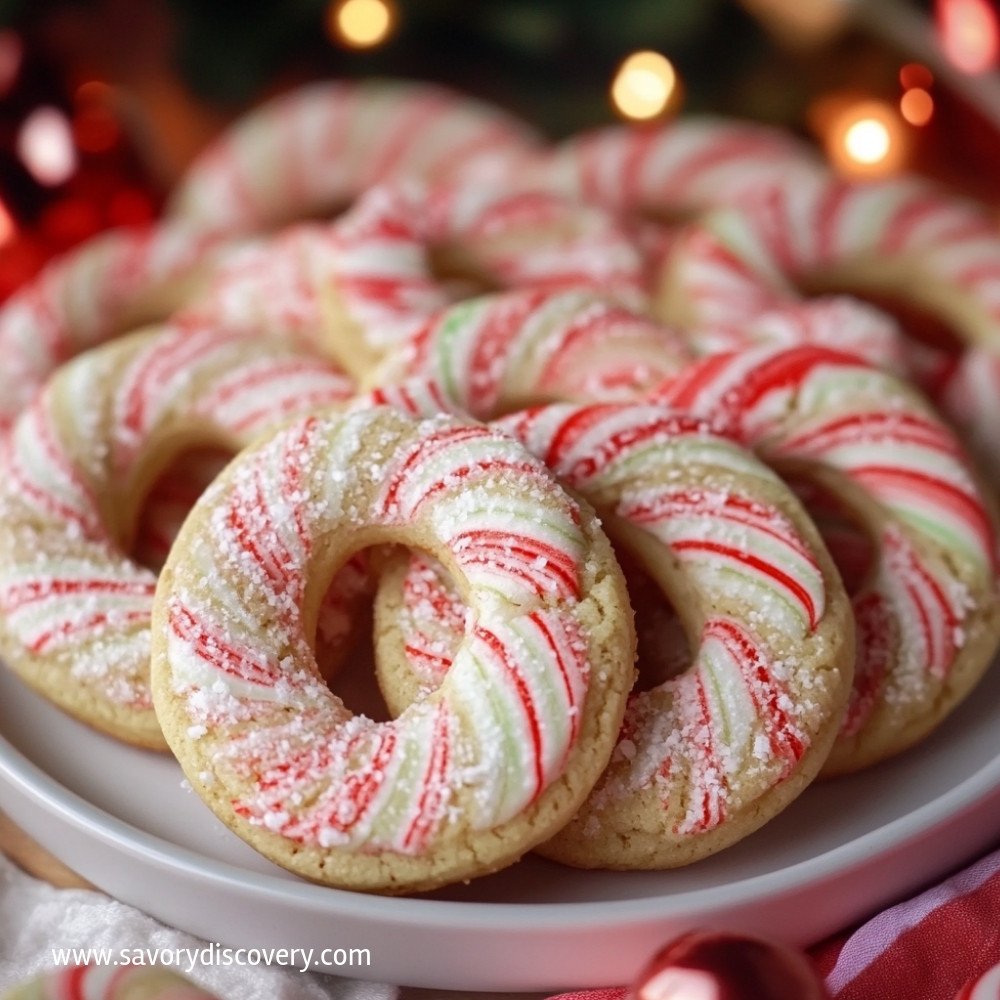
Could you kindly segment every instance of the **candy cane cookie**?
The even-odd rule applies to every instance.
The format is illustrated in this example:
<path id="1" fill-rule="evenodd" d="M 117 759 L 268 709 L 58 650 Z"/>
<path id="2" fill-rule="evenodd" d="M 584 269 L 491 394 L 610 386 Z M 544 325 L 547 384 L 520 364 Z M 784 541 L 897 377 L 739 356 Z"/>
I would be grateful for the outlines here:
<path id="1" fill-rule="evenodd" d="M 247 336 L 282 335 L 329 354 L 342 338 L 370 341 L 380 350 L 414 335 L 426 318 L 451 301 L 446 289 L 434 280 L 419 220 L 408 211 L 412 203 L 404 189 L 378 188 L 365 195 L 351 213 L 335 223 L 304 223 L 289 227 L 270 239 L 253 241 L 230 255 L 211 280 L 205 292 L 172 317 L 174 323 L 221 327 Z M 343 351 L 353 368 L 365 368 Z"/>
<path id="2" fill-rule="evenodd" d="M 823 347 L 765 347 L 709 358 L 688 367 L 653 393 L 659 401 L 713 419 L 779 471 L 799 480 L 812 481 L 838 501 L 870 539 L 875 553 L 865 581 L 852 596 L 859 637 L 853 696 L 825 773 L 857 770 L 908 747 L 935 727 L 971 690 L 989 664 L 1000 639 L 995 520 L 955 436 L 918 391 L 905 382 Z"/>
<path id="3" fill-rule="evenodd" d="M 828 172 L 812 147 L 792 137 L 787 131 L 755 123 L 708 116 L 691 116 L 660 125 L 615 125 L 579 133 L 536 160 L 526 174 L 528 183 L 547 185 L 578 200 L 600 204 L 621 212 L 672 221 L 695 215 L 713 207 L 738 201 L 751 191 L 773 183 L 796 184 L 801 177 L 822 176 Z"/>
<path id="4" fill-rule="evenodd" d="M 329 361 L 297 351 L 282 340 L 253 340 L 209 330 L 184 330 L 135 334 L 86 353 L 59 369 L 0 445 L 0 655 L 22 679 L 67 712 L 127 742 L 150 747 L 165 746 L 153 712 L 149 686 L 149 625 L 156 574 L 129 557 L 139 510 L 150 487 L 180 454 L 209 446 L 233 453 L 259 434 L 298 414 L 343 403 L 353 392 L 353 383 Z"/>
<path id="5" fill-rule="evenodd" d="M 706 215 L 674 242 L 656 299 L 655 315 L 684 328 L 745 322 L 748 317 L 808 294 L 850 292 L 898 316 L 903 331 L 911 335 L 909 374 L 936 398 L 963 352 L 975 346 L 988 355 L 1000 355 L 1000 241 L 994 221 L 980 206 L 945 193 L 923 180 L 903 178 L 862 184 L 830 179 L 773 187 L 742 200 L 739 205 Z M 968 414 L 978 427 L 973 433 L 996 443 L 998 436 L 987 415 Z M 1000 476 L 1000 464 L 994 459 L 992 472 Z"/>
<path id="6" fill-rule="evenodd" d="M 95 237 L 53 262 L 32 282 L 13 295 L 0 310 L 0 432 L 6 428 L 60 363 L 117 335 L 166 316 L 196 292 L 220 253 L 213 242 L 177 224 L 155 228 L 114 230 Z"/>
<path id="7" fill-rule="evenodd" d="M 168 559 L 157 593 L 153 633 L 153 694 L 164 733 L 197 793 L 229 827 L 272 860 L 308 878 L 349 888 L 396 893 L 421 890 L 502 868 L 562 826 L 585 798 L 609 759 L 633 679 L 634 638 L 623 578 L 591 509 L 567 495 L 546 468 L 513 439 L 486 427 L 449 417 L 415 421 L 385 407 L 301 420 L 240 454 L 196 505 Z M 437 690 L 385 724 L 355 715 L 318 678 L 309 640 L 318 599 L 342 561 L 362 548 L 384 544 L 415 546 L 441 560 L 461 588 L 472 615 L 449 675 Z"/>
<path id="8" fill-rule="evenodd" d="M 216 996 L 197 986 L 189 980 L 165 967 L 145 966 L 106 966 L 76 966 L 48 972 L 16 987 L 3 995 L 3 1000 L 219 1000 Z"/>
<path id="9" fill-rule="evenodd" d="M 690 116 L 661 125 L 637 124 L 604 127 L 580 133 L 536 158 L 510 178 L 510 183 L 553 189 L 579 201 L 600 205 L 630 220 L 653 275 L 658 274 L 670 252 L 678 222 L 719 206 L 737 203 L 744 195 L 770 183 L 795 184 L 801 177 L 822 176 L 826 171 L 815 150 L 783 130 L 753 123 L 709 116 Z"/>
<path id="10" fill-rule="evenodd" d="M 630 400 L 676 371 L 695 356 L 684 337 L 598 292 L 583 290 L 556 292 L 524 290 L 477 297 L 449 306 L 426 321 L 401 350 L 374 369 L 368 380 L 380 402 L 392 402 L 411 412 L 421 413 L 421 403 L 406 404 L 401 397 L 424 380 L 427 391 L 436 394 L 428 410 L 464 411 L 486 420 L 527 406 L 554 401 Z"/>
<path id="11" fill-rule="evenodd" d="M 824 296 L 815 299 L 788 302 L 749 316 L 734 317 L 694 327 L 686 332 L 687 343 L 696 355 L 705 356 L 733 352 L 756 346 L 792 347 L 811 344 L 828 347 L 899 375 L 911 373 L 914 362 L 913 353 L 896 320 L 886 313 L 850 296 Z"/>
<path id="12" fill-rule="evenodd" d="M 364 246 L 375 241 L 402 240 L 411 253 L 407 260 L 413 280 L 428 284 L 441 296 L 449 294 L 444 279 L 458 278 L 462 288 L 458 297 L 468 297 L 465 288 L 492 290 L 531 288 L 544 293 L 583 289 L 597 292 L 639 310 L 647 303 L 645 263 L 630 235 L 604 209 L 581 205 L 551 192 L 510 192 L 468 185 L 426 186 L 399 184 L 372 190 L 330 228 L 335 239 Z M 383 311 L 399 304 L 382 254 L 358 255 L 359 267 L 345 272 L 346 293 L 326 296 L 333 354 L 358 378 L 369 378 L 372 368 L 397 354 L 418 331 L 379 321 L 372 307 Z"/>
<path id="13" fill-rule="evenodd" d="M 851 688 L 853 649 L 850 604 L 832 562 L 802 506 L 774 473 L 741 446 L 712 432 L 704 421 L 649 404 L 557 405 L 524 411 L 496 423 L 541 457 L 565 484 L 593 503 L 610 535 L 656 581 L 681 617 L 692 653 L 687 669 L 650 689 L 633 692 L 610 766 L 570 824 L 539 848 L 546 856 L 582 867 L 665 868 L 689 863 L 734 843 L 770 819 L 804 788 L 819 771 L 836 736 Z M 446 682 L 455 666 L 453 652 L 468 630 L 462 599 L 426 559 L 397 563 L 380 582 L 376 610 L 376 670 L 391 711 L 402 711 L 427 687 Z M 447 670 L 420 658 L 427 635 L 435 635 Z"/>
<path id="14" fill-rule="evenodd" d="M 237 235 L 272 229 L 305 218 L 329 218 L 374 185 L 402 176 L 441 180 L 490 163 L 491 173 L 503 165 L 519 162 L 541 146 L 540 138 L 527 124 L 490 105 L 457 94 L 438 86 L 397 81 L 326 82 L 305 86 L 273 99 L 240 118 L 193 161 L 171 199 L 169 214 L 205 231 Z"/>

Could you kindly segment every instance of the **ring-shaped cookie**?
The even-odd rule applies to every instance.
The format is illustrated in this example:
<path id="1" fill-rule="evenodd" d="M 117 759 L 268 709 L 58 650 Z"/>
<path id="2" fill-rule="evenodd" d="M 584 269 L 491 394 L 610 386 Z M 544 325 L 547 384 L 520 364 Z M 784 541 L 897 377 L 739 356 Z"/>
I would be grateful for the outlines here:
<path id="1" fill-rule="evenodd" d="M 331 227 L 338 240 L 353 244 L 403 242 L 408 248 L 409 282 L 431 287 L 441 298 L 442 308 L 454 295 L 438 276 L 452 274 L 458 279 L 457 297 L 467 297 L 470 289 L 532 289 L 547 293 L 581 289 L 598 292 L 636 309 L 647 304 L 645 261 L 632 239 L 611 214 L 601 208 L 579 204 L 552 192 L 511 192 L 467 184 L 427 187 L 405 184 L 372 190 Z M 373 367 L 402 351 L 432 313 L 409 308 L 403 318 L 410 324 L 389 321 L 385 313 L 401 306 L 393 285 L 381 283 L 386 256 L 367 247 L 359 267 L 347 269 L 334 297 L 329 292 L 331 282 L 323 283 L 333 354 L 358 378 L 370 378 Z"/>
<path id="2" fill-rule="evenodd" d="M 994 219 L 979 205 L 948 194 L 926 181 L 910 177 L 858 184 L 834 179 L 771 187 L 697 221 L 674 242 L 655 297 L 655 315 L 682 328 L 745 323 L 746 318 L 809 294 L 848 292 L 868 300 L 898 316 L 903 332 L 910 332 L 908 374 L 948 409 L 957 390 L 941 392 L 965 352 L 975 350 L 979 365 L 1000 354 L 1000 240 Z M 970 426 L 972 440 L 999 441 L 988 411 L 973 409 L 968 398 L 956 417 Z M 985 448 L 982 455 L 992 475 L 1000 481 L 1000 465 L 992 448 Z"/>
<path id="3" fill-rule="evenodd" d="M 731 204 L 763 186 L 779 183 L 796 184 L 801 178 L 822 176 L 828 173 L 815 151 L 783 130 L 749 122 L 710 116 L 688 116 L 663 124 L 624 124 L 604 127 L 577 134 L 537 158 L 521 175 L 527 184 L 550 187 L 575 199 L 595 203 L 628 215 L 643 216 L 663 222 L 675 222 L 725 204 Z"/>
<path id="4" fill-rule="evenodd" d="M 4 439 L 0 453 L 0 651 L 7 664 L 26 682 L 68 712 L 124 741 L 155 748 L 166 747 L 153 712 L 149 684 L 149 625 L 157 575 L 128 556 L 143 496 L 179 454 L 209 445 L 234 453 L 261 433 L 299 414 L 344 403 L 353 393 L 353 383 L 330 362 L 275 340 L 252 341 L 212 330 L 185 330 L 134 334 L 81 355 L 58 370 Z"/>
<path id="5" fill-rule="evenodd" d="M 172 196 L 168 213 L 202 230 L 230 235 L 268 230 L 309 217 L 330 217 L 372 186 L 403 176 L 428 180 L 443 179 L 488 165 L 491 172 L 523 159 L 542 145 L 539 136 L 525 123 L 488 104 L 468 98 L 438 86 L 388 80 L 322 82 L 304 86 L 270 100 L 239 119 L 194 160 Z"/>
<path id="6" fill-rule="evenodd" d="M 991 661 L 1000 637 L 1000 608 L 997 591 L 997 535 L 995 519 L 958 440 L 918 390 L 898 379 L 824 347 L 808 346 L 796 348 L 766 347 L 708 358 L 685 369 L 652 394 L 659 401 L 712 420 L 752 448 L 778 471 L 811 483 L 837 502 L 873 543 L 874 559 L 861 588 L 852 595 L 859 636 L 854 688 L 844 724 L 825 770 L 829 774 L 856 770 L 902 750 L 929 732 L 969 693 Z"/>
<path id="7" fill-rule="evenodd" d="M 623 124 L 593 129 L 574 136 L 509 174 L 508 183 L 555 190 L 576 200 L 606 207 L 629 221 L 647 257 L 651 274 L 658 274 L 669 253 L 678 222 L 720 206 L 734 204 L 748 194 L 768 184 L 793 184 L 828 172 L 813 149 L 783 130 L 749 122 L 710 116 L 685 116 L 664 124 Z"/>
<path id="8" fill-rule="evenodd" d="M 209 272 L 220 259 L 219 244 L 176 223 L 152 228 L 114 230 L 98 235 L 49 264 L 35 279 L 14 294 L 0 309 L 0 431 L 5 430 L 59 364 L 89 348 L 148 323 L 162 320 L 203 287 Z"/>
<path id="9" fill-rule="evenodd" d="M 96 965 L 74 966 L 52 970 L 38 976 L 4 994 L 5 1000 L 49 1000 L 56 997 L 64 998 L 75 997 L 90 1000 L 135 1000 L 138 996 L 145 1000 L 218 1000 L 217 996 L 198 986 L 186 978 L 161 965 L 137 966 Z"/>
<path id="10" fill-rule="evenodd" d="M 410 412 L 427 412 L 418 405 L 409 407 L 397 396 L 425 379 L 428 387 L 438 387 L 438 409 L 467 412 L 482 420 L 543 402 L 632 400 L 695 358 L 684 337 L 600 292 L 584 290 L 555 292 L 524 290 L 477 297 L 449 306 L 426 321 L 400 350 L 373 371 L 367 381 L 378 396 Z"/>
<path id="11" fill-rule="evenodd" d="M 849 600 L 816 530 L 792 493 L 770 469 L 739 445 L 712 432 L 706 422 L 649 404 L 560 405 L 525 411 L 495 422 L 543 459 L 560 479 L 594 504 L 611 538 L 635 558 L 668 596 L 684 623 L 693 657 L 686 671 L 630 698 L 618 744 L 607 771 L 571 823 L 539 849 L 544 855 L 582 867 L 663 868 L 686 864 L 736 842 L 775 815 L 816 776 L 833 742 L 850 692 L 854 651 Z M 380 580 L 376 608 L 376 662 L 380 685 L 391 711 L 401 712 L 427 689 L 448 681 L 456 647 L 467 629 L 462 599 L 430 563 L 396 560 Z M 445 661 L 434 664 L 421 657 L 432 635 Z"/>
<path id="12" fill-rule="evenodd" d="M 158 718 L 193 787 L 227 825 L 270 859 L 308 878 L 357 889 L 387 892 L 416 891 L 501 868 L 563 826 L 586 796 L 610 756 L 633 678 L 634 638 L 621 571 L 592 511 L 567 495 L 544 466 L 513 439 L 486 427 L 447 417 L 418 421 L 384 407 L 301 420 L 239 455 L 194 508 L 162 573 L 154 614 L 153 690 Z M 357 550 L 386 543 L 419 546 L 443 562 L 464 591 L 473 615 L 449 676 L 437 691 L 385 724 L 355 715 L 320 681 L 309 642 L 318 603 L 336 569 Z"/>
<path id="13" fill-rule="evenodd" d="M 862 301 L 849 296 L 823 296 L 809 300 L 785 302 L 758 313 L 700 325 L 684 332 L 685 338 L 692 351 L 700 357 L 738 351 L 757 346 L 790 347 L 813 345 L 828 347 L 899 375 L 912 372 L 914 360 L 908 343 L 894 318 Z"/>

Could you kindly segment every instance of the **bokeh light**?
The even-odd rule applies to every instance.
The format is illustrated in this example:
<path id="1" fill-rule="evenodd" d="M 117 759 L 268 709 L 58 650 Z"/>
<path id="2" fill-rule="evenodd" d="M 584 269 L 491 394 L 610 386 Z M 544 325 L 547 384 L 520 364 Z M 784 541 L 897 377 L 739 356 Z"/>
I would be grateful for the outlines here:
<path id="1" fill-rule="evenodd" d="M 934 102 L 930 93 L 923 88 L 915 87 L 905 91 L 900 100 L 900 113 L 905 120 L 912 125 L 920 127 L 929 123 L 934 114 Z"/>
<path id="2" fill-rule="evenodd" d="M 331 28 L 336 39 L 352 48 L 370 48 L 382 44 L 389 36 L 395 26 L 396 14 L 394 6 L 387 0 L 341 0 L 332 6 L 330 16 Z"/>
<path id="3" fill-rule="evenodd" d="M 62 184 L 72 176 L 77 167 L 77 157 L 70 122 L 63 112 L 53 106 L 42 106 L 32 111 L 24 120 L 17 134 L 16 146 L 18 154 L 27 169 L 40 184 L 51 186 Z"/>
<path id="4" fill-rule="evenodd" d="M 933 85 L 934 77 L 930 69 L 925 65 L 918 63 L 907 63 L 900 68 L 899 75 L 900 84 L 904 90 L 915 88 L 929 89 Z"/>
<path id="5" fill-rule="evenodd" d="M 624 60 L 614 77 L 611 87 L 611 97 L 616 110 L 624 117 L 636 120 L 643 120 L 653 118 L 663 113 L 670 103 L 677 87 L 677 77 L 675 69 L 669 60 L 658 52 L 647 50 L 634 53 Z"/>
<path id="6" fill-rule="evenodd" d="M 882 101 L 859 101 L 847 105 L 832 118 L 824 133 L 824 142 L 830 162 L 842 174 L 853 177 L 871 177 L 888 176 L 897 172 L 905 166 L 909 151 L 906 126 L 896 109 Z"/>
<path id="7" fill-rule="evenodd" d="M 17 227 L 13 217 L 2 200 L 0 203 L 0 246 L 7 244 L 17 235 Z"/>
<path id="8" fill-rule="evenodd" d="M 11 29 L 0 30 L 0 96 L 6 94 L 14 84 L 20 71 L 23 55 L 23 45 L 19 36 Z"/>
<path id="9" fill-rule="evenodd" d="M 961 71 L 971 74 L 986 72 L 994 67 L 1000 54 L 1000 25 L 996 11 L 988 0 L 937 0 L 937 21 L 941 44 L 948 59 Z"/>

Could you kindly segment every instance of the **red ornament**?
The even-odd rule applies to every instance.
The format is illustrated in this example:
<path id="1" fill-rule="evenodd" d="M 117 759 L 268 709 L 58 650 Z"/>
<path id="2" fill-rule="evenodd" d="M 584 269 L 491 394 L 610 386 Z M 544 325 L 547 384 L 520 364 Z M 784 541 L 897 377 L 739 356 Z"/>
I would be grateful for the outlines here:
<path id="1" fill-rule="evenodd" d="M 958 993 L 955 1000 L 996 1000 L 1000 995 L 1000 963 L 990 968 L 980 976 L 966 984 Z"/>
<path id="2" fill-rule="evenodd" d="M 817 973 L 805 955 L 786 946 L 737 934 L 704 932 L 691 932 L 677 939 L 658 953 L 640 974 L 630 993 L 630 1000 L 793 1000 L 829 1000 L 829 995 Z"/>

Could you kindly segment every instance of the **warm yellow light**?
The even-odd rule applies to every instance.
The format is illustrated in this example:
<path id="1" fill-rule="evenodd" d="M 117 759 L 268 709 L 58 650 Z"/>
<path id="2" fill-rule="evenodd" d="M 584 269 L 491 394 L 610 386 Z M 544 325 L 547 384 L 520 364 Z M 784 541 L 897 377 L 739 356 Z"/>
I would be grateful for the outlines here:
<path id="1" fill-rule="evenodd" d="M 333 27 L 338 38 L 346 45 L 357 48 L 368 48 L 376 46 L 385 41 L 394 26 L 395 18 L 395 9 L 388 0 L 340 0 L 334 7 L 332 13 Z"/>
<path id="2" fill-rule="evenodd" d="M 860 164 L 869 165 L 878 163 L 885 159 L 891 147 L 891 136 L 884 122 L 874 118 L 863 118 L 849 125 L 844 134 L 844 147 L 848 157 Z"/>
<path id="3" fill-rule="evenodd" d="M 879 101 L 863 101 L 848 104 L 839 110 L 823 129 L 825 144 L 830 160 L 839 171 L 850 176 L 865 177 L 886 176 L 896 172 L 904 167 L 908 152 L 908 133 L 900 114 L 894 107 Z"/>
<path id="4" fill-rule="evenodd" d="M 660 53 L 646 50 L 634 53 L 624 60 L 617 72 L 611 85 L 611 95 L 615 108 L 626 118 L 641 120 L 656 117 L 666 109 L 675 91 L 677 83 L 676 71 L 670 61 Z"/>
<path id="5" fill-rule="evenodd" d="M 915 87 L 908 90 L 903 94 L 900 100 L 900 113 L 905 120 L 913 126 L 924 126 L 931 120 L 934 110 L 934 100 L 927 90 Z"/>

